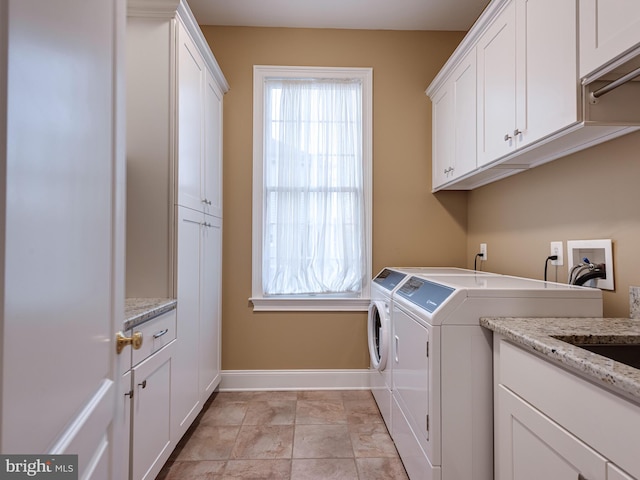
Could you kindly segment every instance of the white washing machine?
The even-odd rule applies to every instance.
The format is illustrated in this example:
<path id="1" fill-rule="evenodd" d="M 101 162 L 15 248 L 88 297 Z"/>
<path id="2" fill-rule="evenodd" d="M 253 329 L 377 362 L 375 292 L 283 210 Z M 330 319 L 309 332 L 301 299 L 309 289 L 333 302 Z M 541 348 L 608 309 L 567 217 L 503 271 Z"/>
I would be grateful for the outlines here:
<path id="1" fill-rule="evenodd" d="M 370 387 L 387 428 L 391 431 L 392 419 L 391 415 L 392 383 L 392 363 L 390 359 L 392 338 L 392 311 L 393 293 L 402 282 L 411 274 L 448 275 L 469 275 L 474 276 L 497 275 L 485 272 L 480 272 L 454 267 L 386 267 L 377 275 L 373 278 L 371 298 L 368 314 L 368 341 L 371 364 Z"/>
<path id="2" fill-rule="evenodd" d="M 371 301 L 368 311 L 368 343 L 371 362 L 370 375 L 370 387 L 376 402 L 389 431 L 391 431 L 391 388 L 392 384 L 391 371 L 392 363 L 390 357 L 392 328 L 391 324 L 392 300 L 392 293 L 408 275 L 395 269 L 385 268 L 373 279 L 371 290 Z"/>
<path id="3" fill-rule="evenodd" d="M 601 290 L 499 275 L 474 276 L 414 275 L 406 278 L 394 294 L 392 316 L 393 329 L 392 436 L 411 480 L 493 480 L 493 398 L 492 375 L 492 333 L 479 326 L 479 318 L 484 316 L 579 317 L 602 317 L 602 295 Z"/>

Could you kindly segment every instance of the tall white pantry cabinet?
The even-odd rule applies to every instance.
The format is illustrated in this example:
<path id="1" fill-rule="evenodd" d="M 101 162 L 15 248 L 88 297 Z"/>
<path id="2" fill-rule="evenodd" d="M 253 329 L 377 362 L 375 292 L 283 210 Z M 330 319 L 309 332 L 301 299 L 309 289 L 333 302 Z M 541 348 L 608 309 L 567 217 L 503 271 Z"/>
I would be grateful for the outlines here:
<path id="1" fill-rule="evenodd" d="M 202 408 L 203 404 L 220 382 L 220 313 L 222 222 L 222 100 L 229 87 L 187 4 L 182 0 L 130 0 L 128 4 L 127 39 L 127 297 L 177 297 L 176 339 L 170 365 L 170 419 L 171 441 L 175 446 Z"/>

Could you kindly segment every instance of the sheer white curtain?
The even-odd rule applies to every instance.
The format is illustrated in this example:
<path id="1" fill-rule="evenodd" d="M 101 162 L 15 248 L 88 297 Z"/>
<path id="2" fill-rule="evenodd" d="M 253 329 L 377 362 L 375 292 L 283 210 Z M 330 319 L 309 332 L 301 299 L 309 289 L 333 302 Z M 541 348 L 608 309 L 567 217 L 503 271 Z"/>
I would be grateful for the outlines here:
<path id="1" fill-rule="evenodd" d="M 265 87 L 264 196 L 263 292 L 268 295 L 357 294 L 362 290 L 365 267 L 365 241 L 362 142 L 362 86 L 359 80 L 267 79 Z"/>

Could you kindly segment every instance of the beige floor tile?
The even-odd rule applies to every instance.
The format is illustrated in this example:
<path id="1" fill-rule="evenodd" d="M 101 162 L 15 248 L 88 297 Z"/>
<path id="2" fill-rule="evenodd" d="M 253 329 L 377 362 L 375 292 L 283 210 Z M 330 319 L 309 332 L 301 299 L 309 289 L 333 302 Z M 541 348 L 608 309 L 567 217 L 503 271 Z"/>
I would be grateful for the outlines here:
<path id="1" fill-rule="evenodd" d="M 370 390 L 342 390 L 341 393 L 344 400 L 365 400 L 365 401 L 373 399 L 372 394 Z"/>
<path id="2" fill-rule="evenodd" d="M 185 436 L 179 443 L 156 480 L 219 480 L 223 479 L 284 480 L 408 480 L 404 468 L 371 392 L 367 390 L 331 391 L 316 391 L 218 392 L 214 394 Z"/>
<path id="3" fill-rule="evenodd" d="M 226 461 L 177 461 L 167 464 L 156 478 L 156 480 L 215 480 L 222 479 L 222 474 L 225 468 Z"/>
<path id="4" fill-rule="evenodd" d="M 298 400 L 319 401 L 327 401 L 338 402 L 342 401 L 343 397 L 342 391 L 338 390 L 310 390 L 308 391 L 302 391 L 298 392 Z"/>
<path id="5" fill-rule="evenodd" d="M 291 480 L 358 480 L 357 468 L 354 459 L 340 458 L 342 459 L 296 459 L 292 460 Z"/>
<path id="6" fill-rule="evenodd" d="M 308 458 L 350 458 L 354 456 L 347 425 L 296 425 L 293 450 L 293 459 Z"/>
<path id="7" fill-rule="evenodd" d="M 298 395 L 298 391 L 257 391 L 253 393 L 252 400 L 257 401 L 293 401 L 297 400 Z"/>
<path id="8" fill-rule="evenodd" d="M 248 404 L 248 408 L 243 423 L 246 425 L 293 425 L 295 420 L 296 410 L 296 400 L 271 400 L 269 401 L 253 401 Z"/>
<path id="9" fill-rule="evenodd" d="M 232 401 L 227 400 L 217 405 L 212 405 L 201 413 L 199 420 L 200 424 L 207 425 L 241 425 L 244 419 L 250 403 L 246 401 Z"/>
<path id="10" fill-rule="evenodd" d="M 397 457 L 398 455 L 395 445 L 384 424 L 357 424 L 349 426 L 350 435 L 355 457 Z"/>
<path id="11" fill-rule="evenodd" d="M 346 398 L 343 402 L 348 423 L 353 424 L 383 423 L 383 420 L 373 396 L 369 395 L 368 397 L 358 398 Z"/>
<path id="12" fill-rule="evenodd" d="M 291 458 L 292 452 L 294 430 L 294 426 L 266 425 L 244 425 L 238 434 L 237 439 L 230 457 L 232 459 L 276 459 Z"/>
<path id="13" fill-rule="evenodd" d="M 222 476 L 223 480 L 241 479 L 262 480 L 290 480 L 291 464 L 291 459 L 278 459 L 276 460 L 229 460 Z"/>
<path id="14" fill-rule="evenodd" d="M 347 424 L 347 417 L 342 400 L 338 401 L 333 401 L 297 400 L 295 424 Z"/>
<path id="15" fill-rule="evenodd" d="M 212 395 L 211 399 L 208 403 L 215 405 L 219 405 L 228 402 L 247 402 L 253 400 L 257 392 L 249 391 L 241 391 L 237 392 L 217 392 Z"/>
<path id="16" fill-rule="evenodd" d="M 373 480 L 408 480 L 405 470 L 399 458 L 357 458 L 356 462 L 360 479 Z"/>
<path id="17" fill-rule="evenodd" d="M 212 426 L 200 424 L 192 431 L 190 435 L 182 440 L 174 452 L 175 456 L 174 459 L 179 461 L 200 460 L 224 460 L 228 459 L 233 448 L 240 430 L 240 426 Z"/>

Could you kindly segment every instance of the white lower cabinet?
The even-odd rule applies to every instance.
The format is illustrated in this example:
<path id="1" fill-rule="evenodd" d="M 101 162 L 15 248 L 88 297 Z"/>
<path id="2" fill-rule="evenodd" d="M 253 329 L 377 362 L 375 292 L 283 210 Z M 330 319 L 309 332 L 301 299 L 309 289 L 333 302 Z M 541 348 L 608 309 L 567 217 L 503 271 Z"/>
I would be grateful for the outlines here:
<path id="1" fill-rule="evenodd" d="M 496 480 L 632 480 L 639 477 L 640 461 L 636 439 L 640 425 L 640 405 L 622 397 L 509 342 L 499 335 L 494 334 L 494 431 Z"/>
<path id="2" fill-rule="evenodd" d="M 176 342 L 175 340 L 133 368 L 132 375 L 133 404 L 132 425 L 132 442 L 134 454 L 132 460 L 132 480 L 154 480 L 168 458 L 174 446 L 171 441 L 170 414 L 171 403 L 170 399 L 172 364 L 172 352 Z"/>
<path id="3" fill-rule="evenodd" d="M 222 219 L 180 206 L 177 209 L 178 226 L 177 261 L 177 338 L 179 342 L 176 347 L 174 357 L 174 367 L 175 376 L 172 382 L 171 398 L 172 410 L 172 436 L 177 441 L 183 435 L 201 410 L 204 403 L 220 382 L 220 301 Z"/>
<path id="4" fill-rule="evenodd" d="M 606 480 L 607 460 L 595 451 L 501 385 L 498 389 L 500 408 L 499 416 L 496 420 L 498 425 L 496 453 L 498 451 L 497 476 L 502 480 L 538 480 L 543 479 L 566 480 L 578 480 L 580 474 L 586 480 Z"/>
<path id="5" fill-rule="evenodd" d="M 221 303 L 220 299 L 222 270 L 222 218 L 205 215 L 202 230 L 201 241 L 200 308 L 199 335 L 199 393 L 202 404 L 208 399 L 220 382 L 221 378 Z"/>

